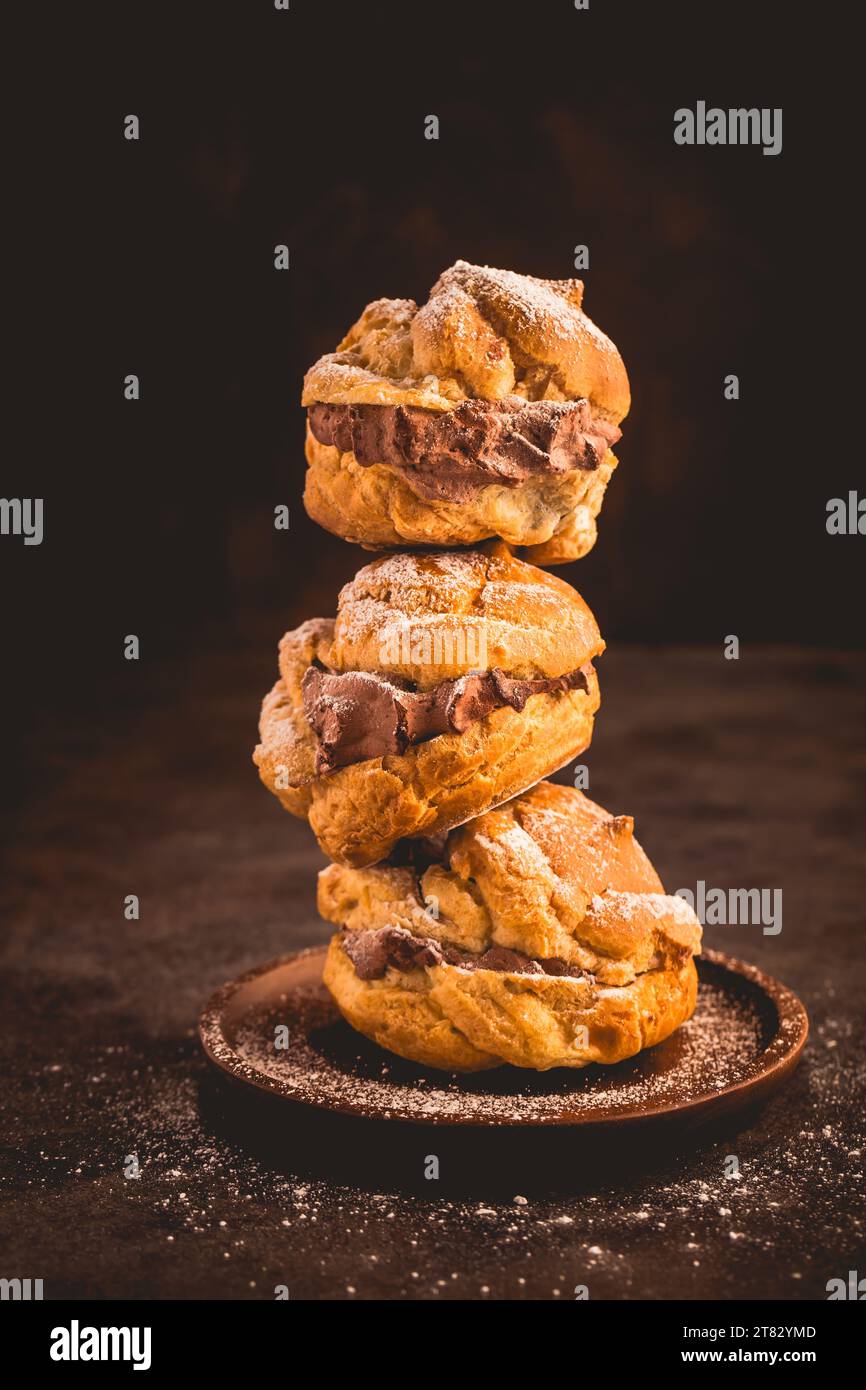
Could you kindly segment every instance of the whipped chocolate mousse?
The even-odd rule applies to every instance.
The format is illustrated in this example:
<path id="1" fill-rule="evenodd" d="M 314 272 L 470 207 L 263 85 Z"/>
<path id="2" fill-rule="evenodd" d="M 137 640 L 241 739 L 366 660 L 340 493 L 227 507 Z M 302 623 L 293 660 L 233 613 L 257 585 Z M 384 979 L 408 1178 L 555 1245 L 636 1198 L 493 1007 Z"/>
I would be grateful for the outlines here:
<path id="1" fill-rule="evenodd" d="M 476 955 L 428 938 L 415 936 L 405 928 L 386 926 L 381 928 L 347 932 L 342 936 L 342 948 L 351 961 L 359 978 L 365 980 L 381 979 L 389 967 L 404 972 L 417 968 L 439 965 L 445 963 L 469 970 L 479 969 L 540 975 L 579 977 L 586 975 L 585 971 L 559 958 L 532 959 L 522 952 L 498 945 L 491 946 L 482 955 Z"/>
<path id="2" fill-rule="evenodd" d="M 359 762 L 404 752 L 407 747 L 447 733 L 463 733 L 470 724 L 507 705 L 520 712 L 531 695 L 578 689 L 587 690 L 593 664 L 587 663 L 576 671 L 557 677 L 521 679 L 508 677 L 499 669 L 440 682 L 428 692 L 406 688 L 380 674 L 356 671 L 337 673 L 320 666 L 310 666 L 304 675 L 301 686 L 305 716 L 317 739 L 315 772 L 319 775 Z"/>
<path id="3" fill-rule="evenodd" d="M 318 442 L 353 454 L 362 467 L 381 463 L 403 476 L 418 495 L 432 500 L 465 501 L 481 488 L 494 483 L 514 488 L 536 475 L 595 469 L 622 434 L 618 427 L 593 415 L 588 401 L 527 401 L 513 395 L 497 401 L 471 399 L 446 412 L 406 406 L 315 404 L 307 411 L 311 431 Z"/>

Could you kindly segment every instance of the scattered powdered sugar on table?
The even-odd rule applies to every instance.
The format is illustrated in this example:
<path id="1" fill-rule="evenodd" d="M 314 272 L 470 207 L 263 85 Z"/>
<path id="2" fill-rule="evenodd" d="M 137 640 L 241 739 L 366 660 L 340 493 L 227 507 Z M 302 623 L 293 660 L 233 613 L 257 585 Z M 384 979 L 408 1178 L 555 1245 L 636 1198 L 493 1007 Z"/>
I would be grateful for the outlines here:
<path id="1" fill-rule="evenodd" d="M 26 1104 L 3 1116 L 8 1147 L 27 1192 L 18 1245 L 7 1227 L 5 1251 L 15 1268 L 27 1255 L 47 1277 L 46 1294 L 113 1297 L 274 1298 L 277 1286 L 286 1285 L 292 1298 L 571 1298 L 582 1283 L 594 1298 L 626 1298 L 650 1286 L 662 1297 L 826 1298 L 825 1282 L 856 1267 L 864 1246 L 864 1058 L 852 1025 L 825 990 L 802 1068 L 766 1113 L 717 1141 L 690 1137 L 657 1157 L 629 1139 L 593 1167 L 575 1131 L 535 1132 L 518 1172 L 512 1173 L 502 1145 L 505 1131 L 420 1130 L 408 1148 L 398 1151 L 393 1131 L 410 1129 L 372 1122 L 378 1138 L 366 1169 L 355 1155 L 359 1122 L 347 1118 L 342 1140 L 325 1139 L 309 1158 L 288 1108 L 272 1100 L 269 1126 L 282 1143 L 281 1155 L 259 1148 L 245 1117 L 227 1124 L 209 1098 L 211 1084 L 195 1038 L 135 1041 L 70 1053 L 48 1047 Z M 705 991 L 699 1016 L 681 1032 L 686 1039 L 713 1032 L 719 1001 Z M 473 1146 L 486 1132 L 496 1144 L 475 1185 L 464 1191 Z M 28 1202 L 50 1230 L 50 1243 L 36 1246 Z M 424 1165 L 429 1154 L 442 1155 L 442 1182 L 424 1180 Z M 343 1177 L 328 1176 L 326 1162 L 338 1145 L 345 1151 Z M 731 1065 L 724 1048 L 703 1037 L 721 1071 Z M 141 1166 L 137 1179 L 123 1176 L 131 1153 Z M 567 1156 L 555 1175 L 547 1164 L 556 1151 Z"/>

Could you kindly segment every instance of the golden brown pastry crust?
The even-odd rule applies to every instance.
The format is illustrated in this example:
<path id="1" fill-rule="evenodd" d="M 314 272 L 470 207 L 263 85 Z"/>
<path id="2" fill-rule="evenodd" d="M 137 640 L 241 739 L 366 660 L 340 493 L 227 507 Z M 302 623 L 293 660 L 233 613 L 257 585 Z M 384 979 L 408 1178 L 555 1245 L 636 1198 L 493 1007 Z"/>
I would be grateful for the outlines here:
<path id="1" fill-rule="evenodd" d="M 381 979 L 361 980 L 335 935 L 328 954 L 325 979 L 344 1015 L 355 1028 L 404 1057 L 447 1070 L 476 1070 L 505 1063 L 537 1069 L 615 1062 L 665 1038 L 694 1011 L 697 978 L 692 957 L 700 949 L 700 923 L 683 899 L 668 897 L 633 833 L 632 818 L 611 816 L 574 789 L 544 783 L 449 834 L 442 860 L 418 876 L 413 869 L 384 865 L 360 870 L 331 865 L 319 875 L 319 910 L 326 919 L 351 932 L 393 925 L 478 956 L 493 945 L 521 951 L 533 959 L 558 959 L 587 973 L 579 977 L 529 974 L 443 964 L 400 971 L 390 967 Z"/>
<path id="2" fill-rule="evenodd" d="M 404 972 L 388 970 L 382 980 L 360 980 L 337 933 L 330 942 L 323 978 L 342 1014 L 356 1030 L 404 1058 L 447 1071 L 477 1071 L 505 1064 L 544 1071 L 556 1066 L 578 1068 L 593 1063 L 610 1065 L 664 1040 L 695 1011 L 698 979 L 692 957 L 677 966 L 642 973 L 628 986 L 600 986 L 582 979 L 481 970 L 468 971 L 446 964 Z"/>
<path id="3" fill-rule="evenodd" d="M 629 411 L 630 395 L 626 371 L 616 347 L 582 311 L 583 283 L 579 280 L 549 281 L 459 260 L 438 278 L 425 305 L 418 307 L 414 301 L 381 299 L 369 304 L 334 352 L 323 357 L 305 375 L 302 405 L 318 403 L 344 404 L 412 405 L 434 410 L 448 410 L 468 398 L 498 400 L 515 395 L 530 400 L 588 400 L 597 415 L 617 425 Z"/>
<path id="4" fill-rule="evenodd" d="M 493 401 L 516 396 L 529 401 L 587 399 L 595 416 L 617 425 L 629 411 L 629 382 L 617 348 L 582 311 L 583 285 L 579 280 L 550 281 L 459 261 L 441 275 L 420 309 L 412 300 L 378 300 L 368 305 L 334 353 L 326 354 L 306 373 L 302 404 L 413 406 L 445 413 L 472 397 Z M 309 515 L 327 530 L 370 549 L 415 545 L 471 545 L 495 535 L 519 547 L 539 547 L 528 557 L 552 565 L 583 557 L 596 541 L 596 518 L 617 459 L 609 451 L 595 470 L 574 469 L 567 473 L 541 472 L 516 486 L 484 485 L 464 501 L 435 501 L 419 496 L 403 476 L 384 462 L 362 467 L 353 456 L 316 440 L 308 429 L 306 447 L 308 467 L 304 501 Z"/>
<path id="5" fill-rule="evenodd" d="M 404 553 L 384 556 L 363 567 L 341 591 L 331 645 L 322 660 L 335 670 L 364 670 L 404 678 L 424 689 L 475 670 L 497 667 L 514 677 L 557 676 L 573 670 L 602 653 L 604 644 L 591 610 L 576 590 L 560 579 L 516 558 L 502 542 L 491 542 L 476 550 L 438 553 Z"/>
<path id="6" fill-rule="evenodd" d="M 510 798 L 571 760 L 589 745 L 600 692 L 594 670 L 587 675 L 587 689 L 532 695 L 520 711 L 506 706 L 471 724 L 463 734 L 449 733 L 409 747 L 404 753 L 360 762 L 319 777 L 315 770 L 316 740 L 302 710 L 301 679 L 314 659 L 336 671 L 363 670 L 406 679 L 424 690 L 478 668 L 478 650 L 484 651 L 483 669 L 499 668 L 515 677 L 558 676 L 581 668 L 605 647 L 589 608 L 571 586 L 517 559 L 500 542 L 472 552 L 392 555 L 367 565 L 341 592 L 336 620 L 313 620 L 285 635 L 280 645 L 280 679 L 264 701 L 255 758 L 262 780 L 292 814 L 308 818 L 323 850 L 340 863 L 365 866 L 385 857 L 399 838 L 433 835 Z"/>
<path id="7" fill-rule="evenodd" d="M 408 545 L 452 546 L 476 544 L 496 535 L 515 547 L 531 547 L 526 558 L 540 563 L 559 564 L 581 558 L 594 546 L 597 535 L 596 521 L 608 482 L 618 461 L 610 450 L 596 470 L 575 469 L 565 474 L 538 474 L 516 488 L 493 484 L 479 489 L 470 499 L 457 502 L 425 499 L 417 495 L 401 475 L 385 465 L 360 466 L 353 455 L 317 441 L 308 428 L 306 442 L 307 471 L 303 503 L 309 516 L 326 530 L 367 549 L 385 549 Z"/>

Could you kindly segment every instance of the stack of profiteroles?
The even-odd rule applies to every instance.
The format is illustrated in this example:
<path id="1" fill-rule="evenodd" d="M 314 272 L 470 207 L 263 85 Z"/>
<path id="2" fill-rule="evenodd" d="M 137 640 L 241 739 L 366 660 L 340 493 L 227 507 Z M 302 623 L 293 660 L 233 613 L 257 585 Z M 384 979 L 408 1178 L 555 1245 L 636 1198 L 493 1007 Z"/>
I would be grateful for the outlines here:
<path id="1" fill-rule="evenodd" d="M 256 761 L 262 780 L 290 813 L 307 820 L 332 863 L 319 876 L 319 912 L 335 926 L 323 977 L 341 1012 L 355 1029 L 402 1057 L 449 1071 L 474 1071 L 507 1063 L 536 1070 L 620 1061 L 665 1038 L 694 1012 L 701 925 L 684 900 L 669 896 L 633 834 L 632 818 L 608 814 L 575 788 L 544 781 L 588 748 L 600 699 L 595 663 L 605 646 L 591 610 L 571 585 L 537 567 L 578 559 L 590 550 L 631 396 L 621 355 L 583 311 L 581 281 L 547 281 L 459 261 L 439 277 L 425 304 L 384 298 L 370 304 L 336 349 L 307 372 L 302 400 L 307 409 L 305 509 L 323 527 L 382 556 L 364 566 L 338 596 L 336 618 L 312 618 L 282 637 L 278 680 L 263 702 Z"/>

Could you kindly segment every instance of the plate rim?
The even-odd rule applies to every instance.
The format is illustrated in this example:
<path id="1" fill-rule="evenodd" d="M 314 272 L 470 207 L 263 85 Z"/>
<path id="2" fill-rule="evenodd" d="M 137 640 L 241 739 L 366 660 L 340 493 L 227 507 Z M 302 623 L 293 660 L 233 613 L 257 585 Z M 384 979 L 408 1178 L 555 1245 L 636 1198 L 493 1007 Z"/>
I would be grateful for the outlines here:
<path id="1" fill-rule="evenodd" d="M 544 1116 L 493 1119 L 470 1115 L 413 1116 L 402 1113 L 375 1114 L 350 1101 L 333 1102 L 288 1093 L 275 1077 L 249 1070 L 222 1029 L 222 1012 L 236 993 L 253 981 L 304 958 L 320 956 L 323 960 L 329 946 L 322 944 L 286 953 L 248 970 L 215 989 L 197 1018 L 197 1034 L 208 1062 L 237 1085 L 248 1086 L 261 1093 L 315 1110 L 375 1121 L 412 1125 L 422 1128 L 448 1126 L 469 1129 L 590 1128 L 598 1131 L 643 1124 L 674 1117 L 695 1118 L 744 1091 L 756 1091 L 756 1098 L 775 1089 L 798 1064 L 809 1035 L 809 1019 L 804 1003 L 793 990 L 755 965 L 708 947 L 695 959 L 699 972 L 702 961 L 745 979 L 767 995 L 776 1010 L 777 1024 L 774 1035 L 754 1060 L 755 1073 L 681 1103 L 663 1102 L 620 1115 L 602 1114 L 590 1110 Z M 793 1022 L 790 1039 L 781 1025 L 789 1017 Z"/>

